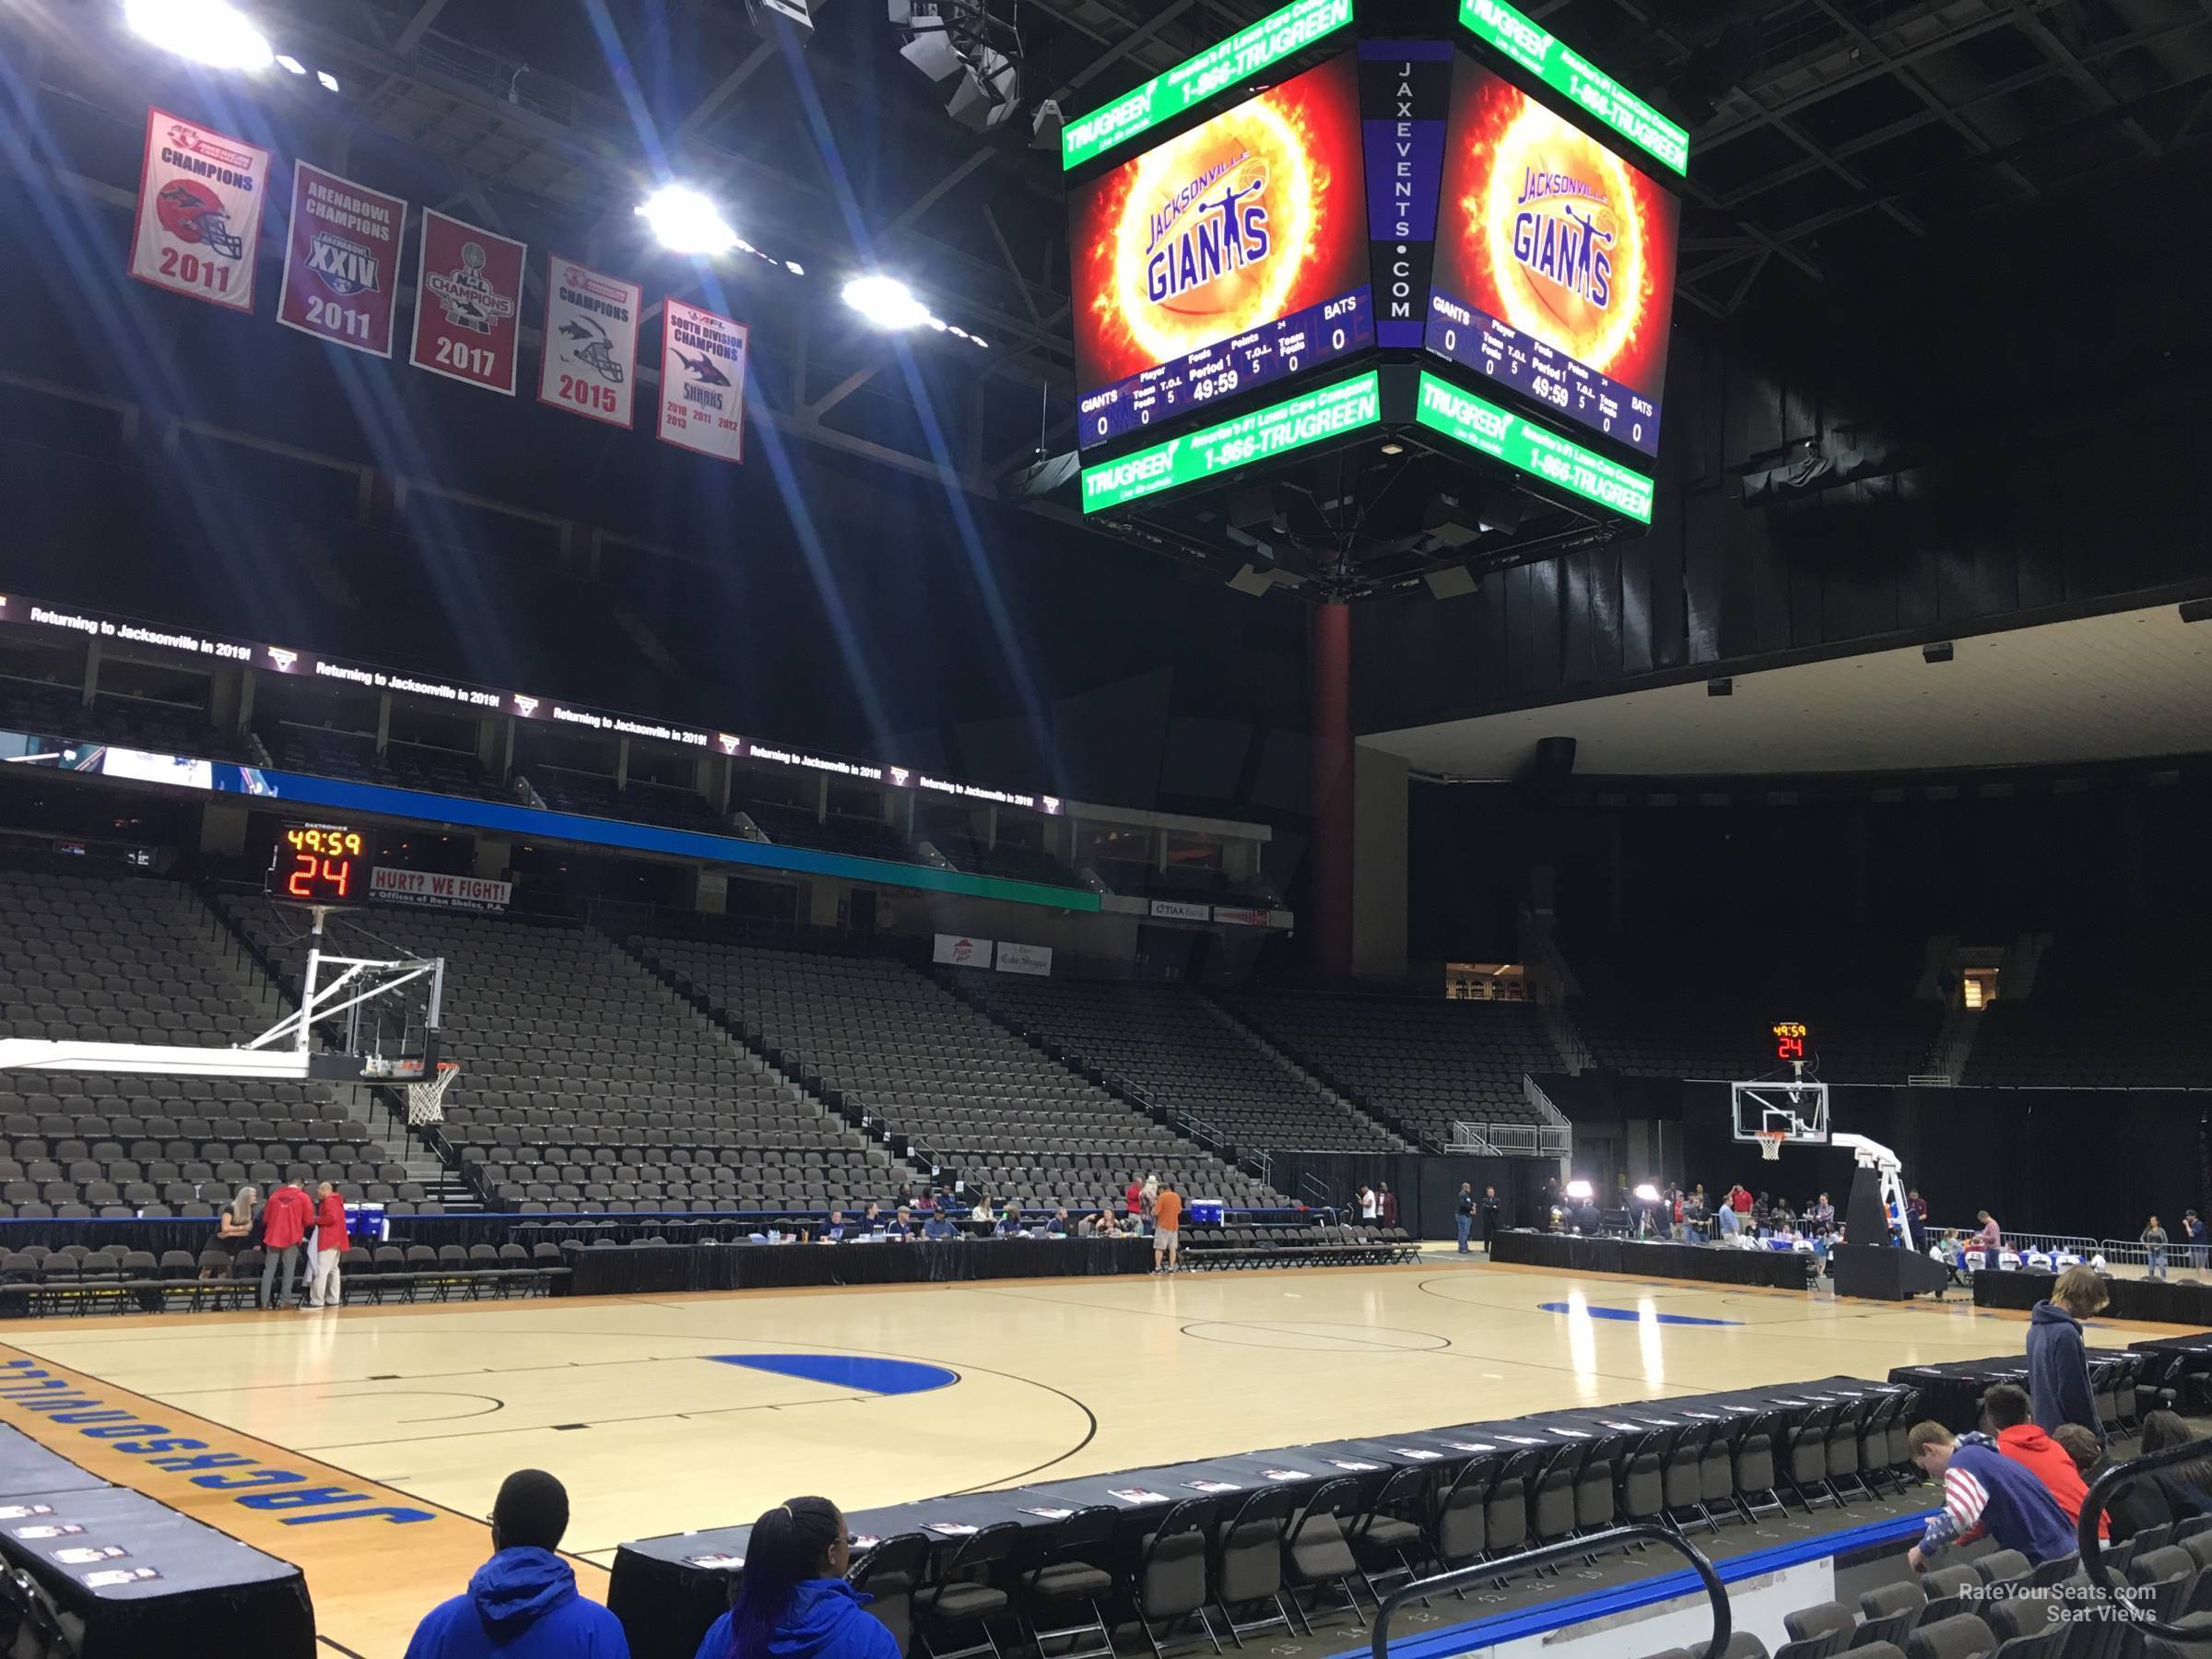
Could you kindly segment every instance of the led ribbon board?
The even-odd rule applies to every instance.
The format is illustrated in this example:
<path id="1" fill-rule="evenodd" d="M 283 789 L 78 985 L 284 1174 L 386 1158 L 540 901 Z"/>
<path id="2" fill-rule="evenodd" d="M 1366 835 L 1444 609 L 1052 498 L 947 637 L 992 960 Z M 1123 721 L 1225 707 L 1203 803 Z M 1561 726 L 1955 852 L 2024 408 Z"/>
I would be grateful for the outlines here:
<path id="1" fill-rule="evenodd" d="M 1274 457 L 1381 421 L 1379 375 L 1372 371 L 1086 470 L 1082 476 L 1083 511 L 1088 513 L 1104 510 L 1207 477 L 1213 474 Z"/>
<path id="2" fill-rule="evenodd" d="M 1461 0 L 1460 21 L 1469 31 L 1677 175 L 1686 177 L 1689 135 L 1504 0 Z"/>
<path id="3" fill-rule="evenodd" d="M 1064 170 L 1070 170 L 1166 121 L 1229 87 L 1236 85 L 1352 21 L 1352 0 L 1293 0 L 1290 4 L 1062 130 Z"/>
<path id="4" fill-rule="evenodd" d="M 1421 425 L 1547 483 L 1642 524 L 1651 523 L 1654 480 L 1574 443 L 1523 418 L 1422 372 L 1415 420 Z"/>

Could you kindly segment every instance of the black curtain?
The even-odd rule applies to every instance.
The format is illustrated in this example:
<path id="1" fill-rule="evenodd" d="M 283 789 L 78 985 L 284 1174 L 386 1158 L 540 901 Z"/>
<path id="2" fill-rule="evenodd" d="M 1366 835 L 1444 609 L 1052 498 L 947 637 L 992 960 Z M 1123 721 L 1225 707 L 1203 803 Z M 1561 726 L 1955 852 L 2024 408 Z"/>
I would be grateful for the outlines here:
<path id="1" fill-rule="evenodd" d="M 1355 1217 L 1359 1185 L 1385 1182 L 1399 1200 L 1398 1224 L 1416 1238 L 1441 1240 L 1455 1236 L 1455 1197 L 1460 1182 L 1469 1182 L 1478 1197 L 1488 1185 L 1497 1188 L 1503 1227 L 1524 1223 L 1536 1215 L 1543 1182 L 1557 1175 L 1557 1160 L 1545 1159 L 1288 1150 L 1270 1153 L 1270 1181 L 1277 1190 L 1317 1207 L 1328 1203 Z"/>

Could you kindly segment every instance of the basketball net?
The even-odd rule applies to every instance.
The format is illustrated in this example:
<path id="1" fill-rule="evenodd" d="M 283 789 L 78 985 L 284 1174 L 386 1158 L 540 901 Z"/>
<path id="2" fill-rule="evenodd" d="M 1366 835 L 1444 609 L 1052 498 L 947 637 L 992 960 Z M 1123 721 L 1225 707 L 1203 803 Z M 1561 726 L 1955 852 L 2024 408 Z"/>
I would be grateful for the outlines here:
<path id="1" fill-rule="evenodd" d="M 406 1118 L 410 1126 L 442 1123 L 442 1097 L 460 1069 L 457 1062 L 441 1062 L 437 1065 L 435 1077 L 429 1081 L 406 1083 L 407 1112 Z"/>
<path id="2" fill-rule="evenodd" d="M 1786 1138 L 1785 1133 L 1778 1131 L 1756 1131 L 1753 1135 L 1759 1145 L 1762 1158 L 1769 1161 L 1778 1161 L 1782 1147 Z"/>

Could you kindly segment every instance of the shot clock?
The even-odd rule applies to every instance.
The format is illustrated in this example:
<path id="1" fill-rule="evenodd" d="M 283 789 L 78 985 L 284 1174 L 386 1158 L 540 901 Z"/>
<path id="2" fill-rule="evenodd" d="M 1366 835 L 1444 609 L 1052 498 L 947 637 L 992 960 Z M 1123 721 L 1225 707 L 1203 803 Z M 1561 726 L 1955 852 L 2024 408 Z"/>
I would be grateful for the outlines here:
<path id="1" fill-rule="evenodd" d="M 265 887 L 269 897 L 303 903 L 328 904 L 357 902 L 366 897 L 372 865 L 361 832 L 334 825 L 288 824 L 280 828 Z"/>
<path id="2" fill-rule="evenodd" d="M 1775 1052 L 1779 1061 L 1803 1065 L 1808 1056 L 1809 1028 L 1804 1023 L 1795 1021 L 1774 1021 L 1771 1028 L 1775 1042 Z"/>

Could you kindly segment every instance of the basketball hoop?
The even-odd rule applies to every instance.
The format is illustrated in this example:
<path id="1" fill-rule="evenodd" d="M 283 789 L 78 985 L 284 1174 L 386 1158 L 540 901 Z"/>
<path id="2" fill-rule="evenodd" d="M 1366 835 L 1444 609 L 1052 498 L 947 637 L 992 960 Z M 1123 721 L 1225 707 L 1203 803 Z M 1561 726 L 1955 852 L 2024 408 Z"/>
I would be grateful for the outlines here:
<path id="1" fill-rule="evenodd" d="M 460 1069 L 458 1063 L 441 1061 L 437 1064 L 435 1079 L 420 1082 L 410 1082 L 406 1085 L 407 1102 L 407 1122 L 410 1126 L 442 1123 L 442 1097 Z"/>
<path id="2" fill-rule="evenodd" d="M 1756 1131 L 1753 1137 L 1759 1145 L 1762 1158 L 1768 1161 L 1778 1161 L 1783 1145 L 1787 1137 L 1783 1131 Z"/>

